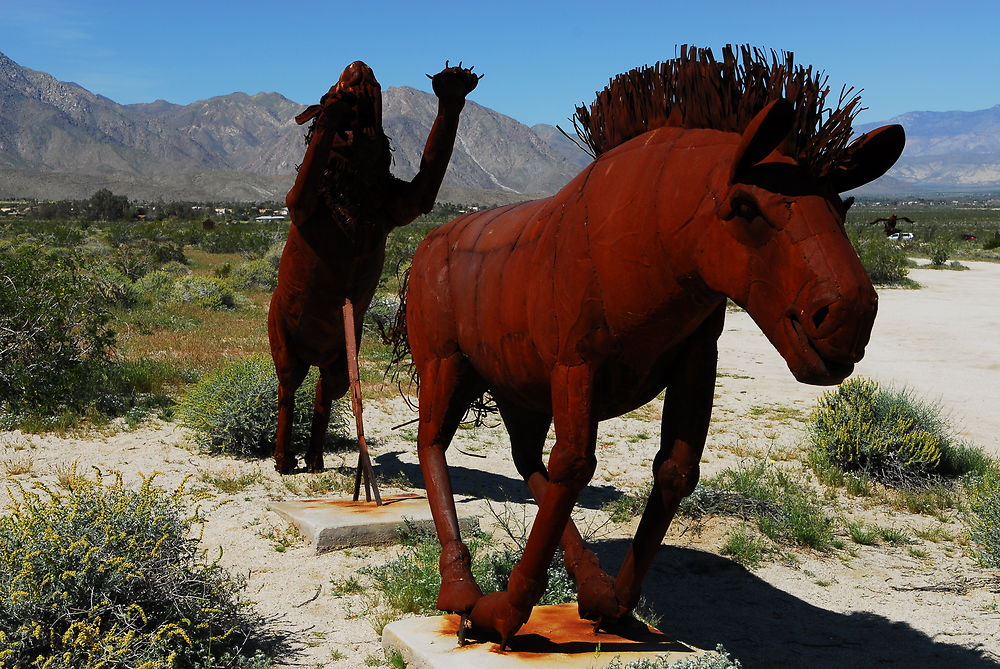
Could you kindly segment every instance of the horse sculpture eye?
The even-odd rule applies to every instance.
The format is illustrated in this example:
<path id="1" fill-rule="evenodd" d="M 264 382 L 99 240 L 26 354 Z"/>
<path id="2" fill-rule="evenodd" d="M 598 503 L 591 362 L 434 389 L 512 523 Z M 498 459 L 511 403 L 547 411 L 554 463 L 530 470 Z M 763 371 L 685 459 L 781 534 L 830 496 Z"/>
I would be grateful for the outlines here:
<path id="1" fill-rule="evenodd" d="M 760 210 L 754 203 L 746 201 L 741 201 L 734 204 L 734 210 L 737 215 L 738 216 L 747 220 L 747 221 L 751 221 L 755 218 L 760 215 Z"/>

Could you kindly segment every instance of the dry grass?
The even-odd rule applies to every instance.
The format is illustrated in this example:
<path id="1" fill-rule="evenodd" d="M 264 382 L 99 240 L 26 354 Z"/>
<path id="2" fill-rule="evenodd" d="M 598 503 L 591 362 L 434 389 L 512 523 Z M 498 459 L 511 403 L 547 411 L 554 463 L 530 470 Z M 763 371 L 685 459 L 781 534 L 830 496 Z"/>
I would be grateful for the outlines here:
<path id="1" fill-rule="evenodd" d="M 19 453 L 0 461 L 0 466 L 2 466 L 4 473 L 9 476 L 14 476 L 31 473 L 33 471 L 34 461 L 30 454 L 24 453 Z"/>

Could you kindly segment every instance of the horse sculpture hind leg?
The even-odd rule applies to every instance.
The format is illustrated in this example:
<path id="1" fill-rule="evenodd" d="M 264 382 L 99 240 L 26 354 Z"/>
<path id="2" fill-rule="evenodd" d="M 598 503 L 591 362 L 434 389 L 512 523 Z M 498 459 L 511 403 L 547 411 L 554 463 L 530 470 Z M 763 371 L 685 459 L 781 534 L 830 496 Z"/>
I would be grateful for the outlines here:
<path id="1" fill-rule="evenodd" d="M 632 543 L 616 579 L 615 588 L 621 607 L 619 615 L 632 611 L 638 603 L 642 581 L 682 499 L 694 490 L 699 476 L 699 464 L 708 432 L 714 396 L 717 362 L 717 341 L 721 333 L 725 316 L 724 303 L 690 338 L 679 354 L 677 366 L 669 374 L 661 425 L 661 447 L 654 459 L 653 468 L 654 484 Z"/>
<path id="2" fill-rule="evenodd" d="M 278 381 L 278 405 L 277 428 L 274 451 L 275 469 L 281 474 L 289 473 L 294 469 L 296 462 L 295 456 L 291 452 L 292 427 L 294 422 L 294 411 L 295 393 L 304 380 L 308 372 L 308 365 L 286 355 L 279 358 L 276 354 L 274 358 L 276 366 Z"/>
<path id="3" fill-rule="evenodd" d="M 499 634 L 501 650 L 507 647 L 512 636 L 527 620 L 534 605 L 544 592 L 547 582 L 547 570 L 566 527 L 580 491 L 591 479 L 596 467 L 596 446 L 597 422 L 593 408 L 593 372 L 586 364 L 556 365 L 552 375 L 552 410 L 556 433 L 556 441 L 549 459 L 549 479 L 522 556 L 510 575 L 507 591 L 486 595 L 477 602 L 471 614 L 473 630 L 494 631 Z"/>
<path id="4" fill-rule="evenodd" d="M 315 391 L 314 410 L 311 427 L 309 446 L 306 455 L 306 467 L 308 472 L 320 472 L 324 470 L 323 449 L 330 417 L 332 402 L 345 395 L 349 385 L 342 365 L 321 369 L 320 377 L 317 382 Z"/>
<path id="5" fill-rule="evenodd" d="M 586 547 L 584 540 L 572 519 L 568 519 L 560 542 L 564 552 L 564 564 L 577 586 L 579 610 L 581 618 L 599 621 L 618 617 L 619 606 L 615 595 L 614 582 L 602 568 L 596 555 Z M 533 497 L 539 504 L 544 498 L 549 484 L 547 472 L 542 460 L 542 453 L 547 433 L 552 421 L 551 415 L 532 412 L 498 398 L 495 398 L 506 429 L 510 437 L 512 457 L 516 468 L 526 482 Z"/>

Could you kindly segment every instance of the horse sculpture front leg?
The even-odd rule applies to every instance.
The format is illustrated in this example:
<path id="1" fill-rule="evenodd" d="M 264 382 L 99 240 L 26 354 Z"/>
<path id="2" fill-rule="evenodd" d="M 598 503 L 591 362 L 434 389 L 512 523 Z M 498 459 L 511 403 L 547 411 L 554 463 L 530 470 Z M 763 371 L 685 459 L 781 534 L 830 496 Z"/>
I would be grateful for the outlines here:
<path id="1" fill-rule="evenodd" d="M 602 569 L 598 558 L 587 546 L 571 517 L 567 522 L 561 540 L 566 568 L 577 586 L 579 610 L 580 617 L 597 621 L 614 618 L 619 608 L 614 589 L 614 580 Z M 496 397 L 497 405 L 510 438 L 512 455 L 515 466 L 525 481 L 536 503 L 541 503 L 545 496 L 549 483 L 548 473 L 543 463 L 542 454 L 552 416 L 529 411 Z"/>
<path id="2" fill-rule="evenodd" d="M 556 435 L 556 441 L 549 460 L 549 478 L 522 556 L 510 575 L 507 592 L 492 593 L 481 598 L 471 612 L 473 631 L 492 632 L 499 636 L 501 650 L 506 649 L 512 637 L 528 619 L 533 607 L 541 597 L 547 585 L 547 570 L 566 527 L 580 491 L 591 479 L 596 467 L 595 455 L 597 426 L 593 410 L 593 371 L 583 364 L 557 367 L 552 374 L 552 409 Z"/>
<path id="3" fill-rule="evenodd" d="M 661 447 L 654 459 L 653 468 L 654 483 L 633 541 L 617 577 L 615 587 L 622 616 L 634 609 L 639 599 L 642 581 L 682 499 L 693 491 L 699 478 L 699 464 L 707 436 L 713 403 L 717 362 L 717 340 L 721 333 L 725 315 L 724 304 L 693 334 L 678 357 L 679 363 L 669 376 L 661 425 Z"/>

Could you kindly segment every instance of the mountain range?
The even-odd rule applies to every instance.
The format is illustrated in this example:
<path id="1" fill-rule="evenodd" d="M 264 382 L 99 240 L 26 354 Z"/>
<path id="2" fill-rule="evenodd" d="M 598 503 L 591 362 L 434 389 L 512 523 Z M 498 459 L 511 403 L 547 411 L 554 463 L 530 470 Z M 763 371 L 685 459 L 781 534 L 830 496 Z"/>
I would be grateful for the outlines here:
<path id="1" fill-rule="evenodd" d="M 0 197 L 81 198 L 104 186 L 134 199 L 239 200 L 281 200 L 293 181 L 295 169 L 303 154 L 305 127 L 296 125 L 293 118 L 305 107 L 277 93 L 233 93 L 181 106 L 160 100 L 150 103 L 122 105 L 79 86 L 21 66 L 0 53 Z M 441 199 L 499 204 L 557 191 L 591 159 L 550 125 L 529 127 L 488 108 L 467 101 Z M 436 96 L 408 87 L 393 87 L 383 90 L 383 126 L 393 145 L 393 173 L 408 180 L 416 173 L 426 138 L 437 111 Z"/>
<path id="2" fill-rule="evenodd" d="M 103 187 L 137 200 L 281 200 L 293 181 L 295 168 L 304 153 L 304 129 L 292 120 L 305 107 L 277 93 L 233 93 L 181 106 L 164 101 L 124 105 L 43 72 L 24 68 L 0 53 L 0 197 L 83 198 Z M 470 100 L 465 107 L 451 163 L 439 199 L 465 203 L 499 204 L 554 193 L 588 163 L 591 158 L 551 125 L 528 126 Z M 888 175 L 862 189 L 873 194 L 927 190 L 1000 190 L 1000 105 L 977 112 L 912 112 L 886 121 L 858 126 L 858 132 L 889 122 L 903 123 L 909 140 L 904 155 Z M 383 125 L 393 144 L 393 172 L 406 180 L 416 173 L 424 143 L 436 113 L 436 97 L 410 87 L 393 87 L 383 90 Z"/>

